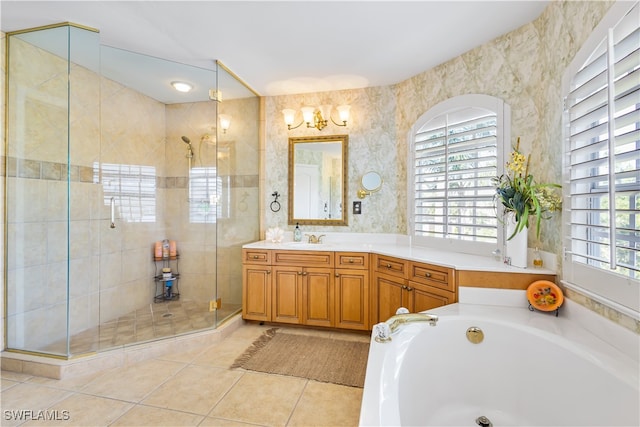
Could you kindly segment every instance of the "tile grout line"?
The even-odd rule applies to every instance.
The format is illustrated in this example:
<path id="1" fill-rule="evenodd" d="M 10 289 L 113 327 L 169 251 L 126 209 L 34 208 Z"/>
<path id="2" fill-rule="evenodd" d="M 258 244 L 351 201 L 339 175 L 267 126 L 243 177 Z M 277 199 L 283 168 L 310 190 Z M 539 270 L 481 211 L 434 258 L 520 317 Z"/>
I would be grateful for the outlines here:
<path id="1" fill-rule="evenodd" d="M 308 385 L 310 380 L 306 379 L 304 386 L 301 391 L 299 395 L 285 424 L 285 426 L 288 426 L 294 413 Z"/>
<path id="2" fill-rule="evenodd" d="M 215 408 L 225 399 L 231 391 L 245 375 L 247 371 L 240 370 L 236 370 L 242 374 L 238 376 L 238 377 L 232 384 L 222 395 L 219 400 L 215 403 L 207 413 L 204 418 L 210 417 Z M 225 369 L 230 372 L 236 372 L 235 370 L 231 370 L 230 368 Z M 232 420 L 235 422 L 243 422 L 245 421 L 236 420 Z"/>

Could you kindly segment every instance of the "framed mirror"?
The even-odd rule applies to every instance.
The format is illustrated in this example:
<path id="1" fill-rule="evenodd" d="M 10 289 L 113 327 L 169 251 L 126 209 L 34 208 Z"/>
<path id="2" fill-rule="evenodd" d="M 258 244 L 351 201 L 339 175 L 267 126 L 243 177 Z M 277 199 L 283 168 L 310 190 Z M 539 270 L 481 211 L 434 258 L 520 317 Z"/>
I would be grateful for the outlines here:
<path id="1" fill-rule="evenodd" d="M 348 225 L 346 209 L 347 197 L 348 135 L 330 135 L 326 136 L 289 138 L 289 152 L 288 187 L 289 191 L 288 206 L 288 224 L 343 226 Z"/>

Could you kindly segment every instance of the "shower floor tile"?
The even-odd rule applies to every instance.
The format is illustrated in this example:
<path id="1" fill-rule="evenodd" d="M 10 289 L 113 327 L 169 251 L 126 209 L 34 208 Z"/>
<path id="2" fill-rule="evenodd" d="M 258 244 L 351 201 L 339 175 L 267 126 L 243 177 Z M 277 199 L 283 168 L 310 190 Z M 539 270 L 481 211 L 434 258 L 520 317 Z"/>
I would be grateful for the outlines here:
<path id="1" fill-rule="evenodd" d="M 213 312 L 209 312 L 209 302 L 183 301 L 178 300 L 150 304 L 93 328 L 81 332 L 71 337 L 70 354 L 75 355 L 106 350 L 112 348 L 190 332 L 210 328 L 214 326 L 216 318 L 221 321 L 241 310 L 241 305 L 228 304 Z M 66 341 L 59 341 L 39 350 L 47 353 L 66 354 Z"/>

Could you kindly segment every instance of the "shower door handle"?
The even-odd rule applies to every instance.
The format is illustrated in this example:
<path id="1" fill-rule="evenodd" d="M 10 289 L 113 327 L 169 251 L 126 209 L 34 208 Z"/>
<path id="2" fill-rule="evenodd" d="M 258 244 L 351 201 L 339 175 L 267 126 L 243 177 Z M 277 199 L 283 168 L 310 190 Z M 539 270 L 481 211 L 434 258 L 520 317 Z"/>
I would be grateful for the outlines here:
<path id="1" fill-rule="evenodd" d="M 110 228 L 115 228 L 115 197 L 111 197 L 110 202 L 110 209 L 111 219 Z"/>

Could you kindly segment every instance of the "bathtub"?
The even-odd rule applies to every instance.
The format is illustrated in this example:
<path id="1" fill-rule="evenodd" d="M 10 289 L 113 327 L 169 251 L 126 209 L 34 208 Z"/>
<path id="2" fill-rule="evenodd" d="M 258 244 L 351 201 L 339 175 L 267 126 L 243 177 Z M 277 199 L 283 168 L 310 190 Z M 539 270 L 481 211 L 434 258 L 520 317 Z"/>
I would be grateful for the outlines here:
<path id="1" fill-rule="evenodd" d="M 460 304 L 452 304 L 429 312 L 440 316 L 436 327 L 425 323 L 406 324 L 393 334 L 391 342 L 379 343 L 372 338 L 366 374 L 360 418 L 360 426 L 477 426 L 479 417 L 484 416 L 494 426 L 640 426 L 639 364 L 636 350 L 628 354 L 607 343 L 572 321 L 565 318 L 521 308 Z M 484 332 L 484 340 L 476 345 L 466 337 L 468 327 L 478 327 Z M 626 347 L 638 349 L 640 337 L 628 330 Z"/>

